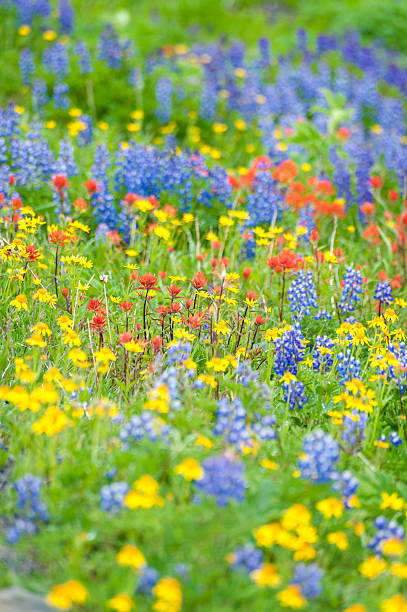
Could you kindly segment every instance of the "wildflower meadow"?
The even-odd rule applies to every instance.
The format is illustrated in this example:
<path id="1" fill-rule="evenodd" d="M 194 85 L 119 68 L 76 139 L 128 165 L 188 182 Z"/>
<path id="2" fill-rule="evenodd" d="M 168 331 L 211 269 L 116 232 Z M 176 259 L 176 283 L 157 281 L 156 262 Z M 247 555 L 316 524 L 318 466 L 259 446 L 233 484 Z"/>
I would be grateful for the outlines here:
<path id="1" fill-rule="evenodd" d="M 406 99 L 407 90 L 406 3 L 368 1 L 315 3 L 202 0 L 85 2 L 77 0 L 0 0 L 0 569 L 0 589 L 15 585 L 38 594 L 51 609 L 79 612 L 262 612 L 304 609 L 313 612 L 407 612 L 407 344 L 407 154 Z"/>

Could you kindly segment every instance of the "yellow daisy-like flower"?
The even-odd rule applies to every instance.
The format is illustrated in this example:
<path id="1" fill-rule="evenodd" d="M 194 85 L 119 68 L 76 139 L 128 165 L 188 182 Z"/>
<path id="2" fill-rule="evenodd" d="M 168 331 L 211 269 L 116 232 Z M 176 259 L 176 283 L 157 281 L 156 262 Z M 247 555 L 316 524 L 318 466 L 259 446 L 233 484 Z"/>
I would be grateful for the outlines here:
<path id="1" fill-rule="evenodd" d="M 305 598 L 302 594 L 300 587 L 297 585 L 289 585 L 287 588 L 279 592 L 277 596 L 282 606 L 291 608 L 295 609 L 299 609 L 305 606 L 306 602 Z"/>
<path id="2" fill-rule="evenodd" d="M 28 313 L 28 302 L 27 298 L 25 294 L 18 294 L 10 303 L 10 305 L 15 307 L 16 309 L 20 311 L 22 309 L 26 310 Z"/>
<path id="3" fill-rule="evenodd" d="M 196 460 L 192 458 L 187 458 L 182 462 L 174 468 L 174 473 L 177 474 L 183 475 L 185 479 L 189 481 L 201 479 L 204 473 L 202 468 Z"/>
<path id="4" fill-rule="evenodd" d="M 88 593 L 85 587 L 79 582 L 75 580 L 72 580 L 65 583 L 54 586 L 46 598 L 46 602 L 61 609 L 68 610 L 73 603 L 84 604 L 88 597 Z"/>
<path id="5" fill-rule="evenodd" d="M 137 569 L 144 567 L 146 564 L 146 560 L 143 554 L 140 549 L 135 546 L 131 545 L 125 545 L 119 552 L 116 557 L 119 564 Z"/>
<path id="6" fill-rule="evenodd" d="M 132 599 L 128 595 L 124 594 L 119 594 L 114 597 L 108 601 L 108 606 L 117 612 L 130 612 L 134 607 L 134 603 Z"/>

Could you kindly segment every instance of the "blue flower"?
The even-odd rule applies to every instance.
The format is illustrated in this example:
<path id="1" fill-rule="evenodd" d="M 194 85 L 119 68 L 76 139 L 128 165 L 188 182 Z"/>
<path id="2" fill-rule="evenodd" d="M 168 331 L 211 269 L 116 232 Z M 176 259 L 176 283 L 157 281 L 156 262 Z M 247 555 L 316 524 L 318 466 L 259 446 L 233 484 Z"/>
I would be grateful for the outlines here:
<path id="1" fill-rule="evenodd" d="M 204 471 L 203 477 L 195 483 L 199 490 L 208 495 L 215 497 L 217 505 L 221 507 L 227 506 L 233 500 L 240 503 L 244 499 L 247 486 L 244 476 L 244 464 L 233 461 L 222 455 L 217 455 L 205 459 L 202 464 Z"/>
<path id="2" fill-rule="evenodd" d="M 318 596 L 322 591 L 321 579 L 322 579 L 324 572 L 316 563 L 307 564 L 299 563 L 295 567 L 295 571 L 293 581 L 293 583 L 299 586 L 303 595 L 308 599 L 312 599 Z"/>

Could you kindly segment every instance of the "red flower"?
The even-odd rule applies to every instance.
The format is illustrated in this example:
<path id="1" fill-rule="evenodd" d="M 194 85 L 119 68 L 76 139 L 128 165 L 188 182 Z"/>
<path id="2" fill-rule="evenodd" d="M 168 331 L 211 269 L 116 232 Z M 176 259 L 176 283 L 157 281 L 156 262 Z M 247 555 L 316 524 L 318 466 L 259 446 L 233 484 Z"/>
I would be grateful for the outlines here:
<path id="1" fill-rule="evenodd" d="M 374 188 L 381 188 L 383 185 L 383 180 L 378 176 L 372 176 L 369 181 L 371 186 Z"/>
<path id="2" fill-rule="evenodd" d="M 99 191 L 97 181 L 94 179 L 90 179 L 84 183 L 83 184 L 87 191 L 89 196 L 93 195 L 94 194 Z"/>
<path id="3" fill-rule="evenodd" d="M 54 175 L 52 182 L 57 191 L 60 192 L 67 187 L 68 187 L 69 184 L 67 180 L 67 176 L 65 175 Z"/>
<path id="4" fill-rule="evenodd" d="M 91 299 L 87 307 L 87 310 L 90 311 L 92 310 L 96 312 L 99 310 L 101 303 L 98 299 Z"/>
<path id="5" fill-rule="evenodd" d="M 350 129 L 344 126 L 340 126 L 337 131 L 337 135 L 339 138 L 346 139 L 350 137 Z"/>
<path id="6" fill-rule="evenodd" d="M 181 292 L 182 288 L 174 285 L 170 285 L 172 286 L 167 287 L 167 289 L 171 297 L 175 297 Z"/>
<path id="7" fill-rule="evenodd" d="M 107 232 L 107 236 L 112 244 L 115 245 L 120 244 L 120 243 L 122 239 L 118 232 L 118 230 L 111 230 Z"/>
<path id="8" fill-rule="evenodd" d="M 26 245 L 25 250 L 26 248 L 26 254 L 28 254 L 28 258 L 30 261 L 34 261 L 34 260 L 39 258 L 40 257 L 40 253 L 39 252 L 33 244 L 28 244 L 30 245 Z"/>
<path id="9" fill-rule="evenodd" d="M 87 209 L 87 201 L 82 198 L 78 197 L 73 203 L 73 206 L 78 210 L 86 211 Z"/>
<path id="10" fill-rule="evenodd" d="M 192 328 L 197 329 L 203 325 L 207 316 L 206 314 L 201 311 L 201 312 L 195 314 L 190 316 L 189 317 L 186 321 L 184 319 L 184 321 L 188 326 Z"/>
<path id="11" fill-rule="evenodd" d="M 335 190 L 332 186 L 331 182 L 328 180 L 324 179 L 319 181 L 316 187 L 316 192 L 320 194 L 327 195 L 333 195 L 335 194 Z"/>
<path id="12" fill-rule="evenodd" d="M 262 315 L 256 315 L 254 323 L 257 327 L 258 326 L 266 322 L 267 319 L 264 319 Z"/>
<path id="13" fill-rule="evenodd" d="M 278 273 L 289 270 L 297 271 L 302 263 L 302 261 L 298 255 L 288 250 L 283 250 L 279 255 L 270 257 L 267 262 L 268 266 L 273 269 Z"/>
<path id="14" fill-rule="evenodd" d="M 105 327 L 107 323 L 105 317 L 101 315 L 98 314 L 93 317 L 91 324 L 91 327 L 97 331 L 101 332 L 104 327 Z"/>
<path id="15" fill-rule="evenodd" d="M 153 349 L 153 350 L 157 351 L 158 350 L 162 347 L 162 340 L 160 336 L 155 336 L 155 337 L 151 339 L 151 345 Z"/>
<path id="16" fill-rule="evenodd" d="M 185 305 L 188 310 L 190 309 L 193 304 L 194 299 L 188 299 L 185 301 Z"/>
<path id="17" fill-rule="evenodd" d="M 261 170 L 263 171 L 267 170 L 271 168 L 271 161 L 269 157 L 265 155 L 258 155 L 253 161 L 251 165 L 251 167 L 257 170 Z"/>
<path id="18" fill-rule="evenodd" d="M 161 314 L 163 318 L 168 314 L 169 314 L 170 310 L 169 307 L 163 305 L 159 305 L 156 309 L 157 313 Z"/>
<path id="19" fill-rule="evenodd" d="M 294 161 L 287 159 L 280 163 L 274 171 L 273 174 L 273 178 L 279 182 L 285 183 L 291 181 L 297 176 L 298 172 L 298 168 Z"/>
<path id="20" fill-rule="evenodd" d="M 158 274 L 161 279 L 165 279 L 167 274 L 166 271 L 162 270 L 160 270 Z"/>
<path id="21" fill-rule="evenodd" d="M 18 210 L 22 208 L 22 202 L 20 198 L 12 198 L 11 203 L 11 208 L 14 210 Z"/>
<path id="22" fill-rule="evenodd" d="M 182 304 L 178 302 L 175 302 L 170 304 L 170 311 L 176 313 L 180 312 L 182 309 Z"/>
<path id="23" fill-rule="evenodd" d="M 123 344 L 130 342 L 133 338 L 133 333 L 128 331 L 124 331 L 118 338 L 119 338 L 119 342 Z"/>
<path id="24" fill-rule="evenodd" d="M 317 242 L 319 239 L 319 234 L 317 230 L 312 230 L 311 233 L 311 241 L 313 241 Z"/>
<path id="25" fill-rule="evenodd" d="M 363 237 L 367 239 L 372 238 L 375 244 L 380 244 L 380 232 L 377 226 L 373 224 L 371 224 L 365 229 L 363 233 Z"/>
<path id="26" fill-rule="evenodd" d="M 49 236 L 49 241 L 56 244 L 60 246 L 62 246 L 67 242 L 71 241 L 71 237 L 65 234 L 64 233 L 61 229 L 57 229 L 56 231 L 50 233 Z"/>
<path id="27" fill-rule="evenodd" d="M 245 279 L 247 279 L 251 276 L 252 272 L 252 268 L 248 267 L 244 268 L 242 275 Z"/>
<path id="28" fill-rule="evenodd" d="M 364 214 L 371 215 L 374 213 L 375 209 L 375 207 L 373 203 L 366 201 L 361 205 L 360 209 Z"/>
<path id="29" fill-rule="evenodd" d="M 391 202 L 395 202 L 399 198 L 399 194 L 397 191 L 393 190 L 389 190 L 388 197 Z"/>
<path id="30" fill-rule="evenodd" d="M 133 303 L 124 301 L 118 306 L 122 309 L 127 313 L 130 312 L 133 306 Z"/>
<path id="31" fill-rule="evenodd" d="M 157 277 L 152 274 L 148 273 L 144 275 L 139 277 L 139 280 L 141 287 L 147 290 L 154 289 L 156 288 L 157 278 Z"/>
<path id="32" fill-rule="evenodd" d="M 254 291 L 248 291 L 246 298 L 248 300 L 253 301 L 257 301 L 257 300 L 259 296 L 256 296 Z"/>
<path id="33" fill-rule="evenodd" d="M 141 196 L 137 196 L 135 193 L 131 192 L 128 192 L 123 200 L 129 205 L 131 205 L 138 200 L 143 199 Z"/>
<path id="34" fill-rule="evenodd" d="M 198 290 L 204 288 L 207 283 L 208 282 L 206 277 L 205 276 L 202 272 L 198 271 L 194 276 L 193 280 L 191 281 L 190 281 L 193 287 Z"/>

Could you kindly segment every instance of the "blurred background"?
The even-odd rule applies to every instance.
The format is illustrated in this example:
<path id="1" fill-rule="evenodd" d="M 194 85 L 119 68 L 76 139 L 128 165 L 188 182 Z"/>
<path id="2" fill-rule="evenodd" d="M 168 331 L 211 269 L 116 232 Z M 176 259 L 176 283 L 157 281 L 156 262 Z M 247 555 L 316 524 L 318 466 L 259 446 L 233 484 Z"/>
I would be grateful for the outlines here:
<path id="1" fill-rule="evenodd" d="M 132 32 L 138 39 L 147 53 L 161 44 L 192 43 L 199 36 L 200 40 L 221 36 L 238 38 L 249 44 L 255 44 L 260 36 L 270 36 L 275 52 L 286 52 L 294 42 L 296 30 L 306 28 L 312 36 L 331 33 L 340 34 L 350 30 L 358 31 L 366 43 L 373 39 L 380 41 L 386 46 L 403 52 L 407 52 L 407 0 L 287 0 L 281 1 L 253 0 L 112 0 L 108 3 L 103 0 L 93 0 L 89 2 L 74 0 L 79 31 L 82 23 L 88 37 L 94 29 L 95 37 L 99 30 L 100 22 L 106 20 L 113 22 L 119 31 Z"/>

